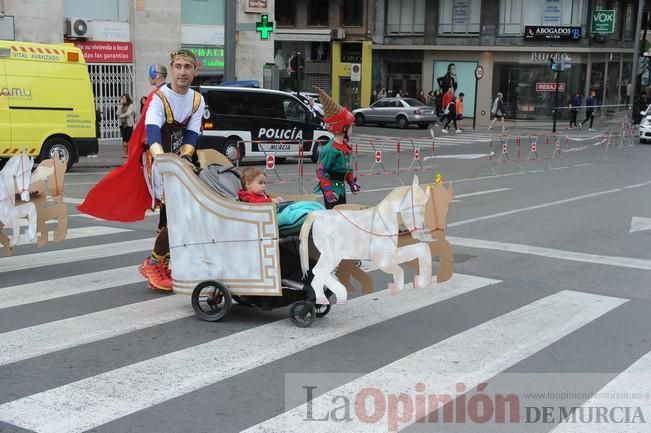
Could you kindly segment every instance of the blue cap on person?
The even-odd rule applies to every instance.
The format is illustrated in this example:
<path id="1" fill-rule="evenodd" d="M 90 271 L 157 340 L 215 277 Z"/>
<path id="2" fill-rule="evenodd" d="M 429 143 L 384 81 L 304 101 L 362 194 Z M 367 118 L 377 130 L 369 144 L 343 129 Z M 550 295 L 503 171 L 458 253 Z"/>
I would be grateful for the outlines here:
<path id="1" fill-rule="evenodd" d="M 166 78 L 167 74 L 167 69 L 165 66 L 158 64 L 151 64 L 149 67 L 148 72 L 148 76 L 151 81 L 155 80 L 157 76 L 159 74 L 162 78 Z"/>

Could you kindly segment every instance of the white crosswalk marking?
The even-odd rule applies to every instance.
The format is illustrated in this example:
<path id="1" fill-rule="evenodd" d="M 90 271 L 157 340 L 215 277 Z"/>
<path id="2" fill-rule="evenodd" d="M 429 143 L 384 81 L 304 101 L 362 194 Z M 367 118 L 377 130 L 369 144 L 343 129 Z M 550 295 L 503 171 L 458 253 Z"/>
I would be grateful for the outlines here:
<path id="1" fill-rule="evenodd" d="M 0 354 L 0 366 L 11 363 L 76 346 L 108 338 L 187 317 L 193 315 L 189 297 L 180 295 L 172 296 L 151 300 L 44 324 L 0 334 L 0 347 L 4 347 Z"/>
<path id="2" fill-rule="evenodd" d="M 88 227 L 74 228 L 67 230 L 66 239 L 77 239 L 95 236 L 99 236 L 113 234 L 123 233 L 132 231 L 128 229 L 114 227 L 95 226 Z M 49 241 L 53 241 L 54 236 L 54 232 L 48 231 L 48 237 Z M 38 241 L 34 240 L 29 244 L 34 244 Z"/>
<path id="3" fill-rule="evenodd" d="M 141 251 L 146 251 L 151 249 L 155 238 L 147 238 L 128 241 L 59 250 L 18 256 L 7 257 L 0 259 L 0 272 L 7 272 L 28 269 L 36 267 L 55 265 L 80 261 L 110 257 Z"/>
<path id="4" fill-rule="evenodd" d="M 0 420 L 39 432 L 81 432 L 201 388 L 270 362 L 398 316 L 464 293 L 498 282 L 490 279 L 459 275 L 455 275 L 452 280 L 430 289 L 415 290 L 410 286 L 397 296 L 390 294 L 387 290 L 353 299 L 345 305 L 337 305 L 337 314 L 330 315 L 310 328 L 298 328 L 285 321 L 276 322 L 248 330 L 207 343 L 158 357 L 4 404 L 0 406 Z"/>
<path id="5" fill-rule="evenodd" d="M 415 385 L 422 382 L 428 390 L 435 389 L 438 394 L 457 395 L 456 385 L 463 382 L 469 390 L 495 375 L 626 302 L 624 299 L 567 291 L 563 291 L 525 306 L 401 359 L 345 385 L 322 395 L 313 401 L 312 409 L 329 407 L 335 397 L 342 396 L 355 402 L 355 395 L 365 389 L 379 389 L 385 395 L 416 395 Z M 341 432 L 341 422 L 322 421 L 305 424 L 306 404 L 285 413 L 251 428 L 245 432 L 289 433 L 298 431 L 323 432 Z M 345 429 L 356 433 L 381 431 L 382 427 L 387 428 L 388 419 L 384 418 L 376 423 L 365 422 L 354 416 L 351 422 L 345 422 Z M 398 429 L 403 429 L 417 420 L 413 418 L 401 423 Z M 429 369 L 422 369 L 425 364 Z"/>
<path id="6" fill-rule="evenodd" d="M 77 205 L 83 203 L 84 199 L 75 198 L 71 197 L 64 197 L 63 200 L 64 203 L 69 204 Z"/>
<path id="7" fill-rule="evenodd" d="M 116 227 L 90 226 L 92 227 L 81 227 L 70 229 L 69 228 L 66 234 L 66 239 L 78 239 L 96 236 L 113 235 L 113 234 L 130 232 L 132 230 Z M 54 231 L 48 231 L 48 239 L 50 242 L 54 241 Z M 21 242 L 22 245 L 36 244 L 37 240 L 35 240 L 28 242 Z M 21 237 L 25 236 L 23 233 Z M 0 270 L 2 270 L 1 266 Z"/>
<path id="8" fill-rule="evenodd" d="M 83 293 L 117 287 L 143 281 L 143 277 L 138 273 L 136 264 L 131 266 L 96 272 L 32 283 L 0 288 L 0 309 L 50 300 Z"/>
<path id="9" fill-rule="evenodd" d="M 651 419 L 650 387 L 651 381 L 651 351 L 643 356 L 596 393 L 596 395 L 584 403 L 581 407 L 587 410 L 598 408 L 604 408 L 601 413 L 606 413 L 610 422 L 600 422 L 597 416 L 591 416 L 593 422 L 571 423 L 562 423 L 550 433 L 639 433 L 643 431 L 648 431 L 648 423 Z M 644 421 L 635 416 L 638 407 Z M 621 422 L 628 418 L 628 422 Z"/>
<path id="10" fill-rule="evenodd" d="M 408 152 L 417 147 L 422 150 L 431 148 L 432 144 L 432 137 L 390 137 L 374 136 L 354 133 L 351 142 L 353 149 L 362 152 L 371 152 L 379 150 L 389 152 L 397 152 L 397 143 L 400 143 L 401 152 Z M 434 142 L 435 147 L 444 146 L 458 146 L 464 144 L 483 143 L 488 147 L 487 143 L 494 141 L 499 141 L 499 137 L 492 137 L 491 135 L 477 132 L 469 132 L 444 134 L 437 130 Z"/>

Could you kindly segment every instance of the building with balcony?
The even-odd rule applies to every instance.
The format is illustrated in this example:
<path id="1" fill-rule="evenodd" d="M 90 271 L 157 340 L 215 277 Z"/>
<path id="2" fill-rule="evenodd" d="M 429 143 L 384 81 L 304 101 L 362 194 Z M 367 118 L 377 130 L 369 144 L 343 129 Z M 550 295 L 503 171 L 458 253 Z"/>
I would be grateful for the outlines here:
<path id="1" fill-rule="evenodd" d="M 446 74 L 451 67 L 456 71 L 457 93 L 462 92 L 466 95 L 464 106 L 466 118 L 476 116 L 478 124 L 485 125 L 489 121 L 491 101 L 497 92 L 503 92 L 507 110 L 507 118 L 540 120 L 552 118 L 554 73 L 550 67 L 550 59 L 558 61 L 563 57 L 571 57 L 572 67 L 560 75 L 562 93 L 559 97 L 559 105 L 565 105 L 571 93 L 578 91 L 585 96 L 592 89 L 596 90 L 600 103 L 613 105 L 626 103 L 628 79 L 630 80 L 638 1 L 624 0 L 376 0 L 373 31 L 373 88 L 378 89 L 384 87 L 390 92 L 404 91 L 415 96 L 421 89 L 427 92 L 447 85 Z M 614 24 L 612 33 L 596 33 L 591 29 L 594 10 L 607 10 Z M 484 71 L 480 79 L 476 79 L 475 72 L 480 65 Z"/>
<path id="2" fill-rule="evenodd" d="M 372 88 L 372 43 L 370 37 L 372 29 L 374 6 L 373 0 L 275 0 L 275 19 L 277 28 L 274 34 L 274 61 L 280 72 L 280 89 L 285 90 L 296 90 L 298 85 L 296 69 L 302 66 L 303 74 L 300 85 L 301 91 L 314 92 L 313 86 L 318 86 L 331 93 L 338 102 L 349 107 L 367 106 L 370 101 Z M 351 72 L 352 65 L 360 65 L 359 82 Z"/>

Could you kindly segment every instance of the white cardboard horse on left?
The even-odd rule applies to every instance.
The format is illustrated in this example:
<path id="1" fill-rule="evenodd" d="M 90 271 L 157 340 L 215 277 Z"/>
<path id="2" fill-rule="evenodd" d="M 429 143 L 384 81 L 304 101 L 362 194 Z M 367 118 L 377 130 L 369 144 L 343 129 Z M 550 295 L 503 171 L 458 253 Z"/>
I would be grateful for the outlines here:
<path id="1" fill-rule="evenodd" d="M 15 246 L 21 243 L 29 243 L 35 240 L 37 235 L 37 207 L 34 202 L 30 201 L 30 190 L 34 183 L 47 178 L 54 172 L 53 168 L 45 165 L 39 167 L 36 172 L 32 173 L 34 162 L 33 158 L 27 156 L 24 149 L 21 154 L 16 155 L 9 159 L 0 173 L 0 244 L 5 246 L 9 251 Z M 10 238 L 1 232 L 3 226 L 13 229 Z M 21 237 L 20 228 L 23 221 L 27 221 L 27 230 Z M 16 204 L 18 194 L 22 203 Z"/>
<path id="2" fill-rule="evenodd" d="M 12 235 L 9 239 L 9 245 L 12 249 L 21 239 L 20 233 L 21 219 L 27 218 L 28 224 L 25 241 L 33 241 L 36 237 L 37 214 L 34 203 L 29 202 L 30 195 L 29 190 L 31 182 L 32 170 L 34 163 L 33 158 L 28 157 L 24 149 L 21 154 L 14 156 L 8 160 L 5 166 L 0 172 L 0 224 L 12 228 Z M 21 201 L 27 202 L 16 206 L 16 194 L 20 194 Z"/>

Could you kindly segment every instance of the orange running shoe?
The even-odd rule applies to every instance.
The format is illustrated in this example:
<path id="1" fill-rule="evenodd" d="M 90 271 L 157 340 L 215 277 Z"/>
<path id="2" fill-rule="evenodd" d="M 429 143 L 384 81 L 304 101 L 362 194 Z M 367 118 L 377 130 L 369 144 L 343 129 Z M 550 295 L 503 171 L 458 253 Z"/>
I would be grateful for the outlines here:
<path id="1" fill-rule="evenodd" d="M 153 266 L 153 270 L 149 274 L 148 278 L 151 288 L 161 290 L 168 291 L 172 291 L 172 282 L 171 278 L 168 274 L 167 268 L 165 268 L 162 262 Z"/>

